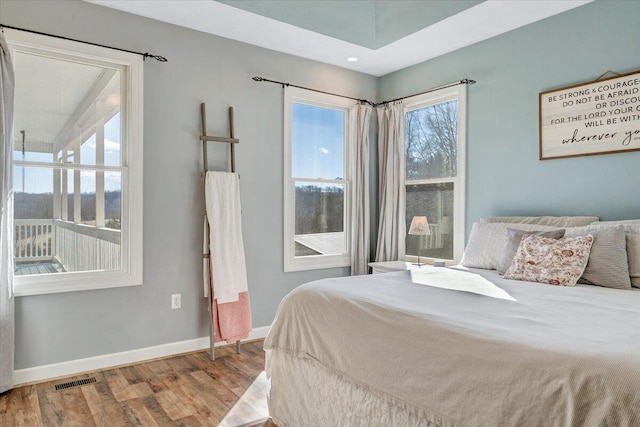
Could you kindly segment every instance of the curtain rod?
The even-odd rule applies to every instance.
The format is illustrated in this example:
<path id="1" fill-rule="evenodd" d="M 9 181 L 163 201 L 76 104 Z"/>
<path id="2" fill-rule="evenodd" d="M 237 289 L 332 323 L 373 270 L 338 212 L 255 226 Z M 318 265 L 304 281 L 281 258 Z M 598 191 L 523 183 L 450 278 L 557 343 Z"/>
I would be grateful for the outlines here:
<path id="1" fill-rule="evenodd" d="M 302 86 L 297 85 L 279 81 L 272 80 L 262 77 L 256 76 L 251 79 L 258 82 L 266 82 L 278 84 L 282 85 L 283 88 L 288 87 L 294 87 L 311 91 L 340 97 L 354 100 L 374 106 L 377 105 L 373 102 L 365 99 L 361 99 L 334 93 L 324 91 Z"/>
<path id="2" fill-rule="evenodd" d="M 387 101 L 384 101 L 377 103 L 364 99 L 360 99 L 343 95 L 333 93 L 297 85 L 279 81 L 272 80 L 262 77 L 256 76 L 251 79 L 258 82 L 268 82 L 282 85 L 283 88 L 288 87 L 294 87 L 320 93 L 331 95 L 354 100 L 368 104 L 374 107 L 398 101 L 415 96 L 432 92 L 438 90 L 463 84 L 467 84 L 471 85 L 476 83 L 476 81 L 471 79 L 464 79 L 459 81 L 434 88 L 415 94 L 402 97 Z"/>
<path id="3" fill-rule="evenodd" d="M 169 62 L 165 57 L 158 55 L 151 54 L 147 52 L 144 53 L 120 48 L 85 41 L 66 37 L 32 30 L 23 28 L 6 25 L 0 23 L 0 31 L 6 28 L 14 30 L 36 34 L 46 36 L 52 37 L 64 40 L 72 41 L 86 44 L 120 51 L 139 55 L 143 56 L 143 60 L 146 60 L 147 57 L 152 58 L 160 62 Z"/>
<path id="4" fill-rule="evenodd" d="M 455 82 L 447 84 L 434 88 L 418 93 L 401 97 L 387 101 L 385 101 L 375 104 L 377 106 L 395 102 L 416 96 L 425 94 L 439 90 L 455 86 L 462 84 L 466 84 L 471 85 L 476 83 L 476 81 L 471 79 L 462 79 L 462 80 Z"/>

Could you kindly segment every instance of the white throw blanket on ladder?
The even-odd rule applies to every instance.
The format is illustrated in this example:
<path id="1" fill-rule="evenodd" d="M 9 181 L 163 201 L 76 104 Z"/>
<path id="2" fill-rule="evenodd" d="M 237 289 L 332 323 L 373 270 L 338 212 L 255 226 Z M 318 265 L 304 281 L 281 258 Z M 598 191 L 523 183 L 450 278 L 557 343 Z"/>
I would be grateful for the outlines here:
<path id="1" fill-rule="evenodd" d="M 210 171 L 206 173 L 205 189 L 206 197 L 206 208 L 210 234 L 209 243 L 212 269 L 214 294 L 217 304 L 221 304 L 238 301 L 240 293 L 248 291 L 244 248 L 242 235 L 239 175 L 235 173 Z"/>

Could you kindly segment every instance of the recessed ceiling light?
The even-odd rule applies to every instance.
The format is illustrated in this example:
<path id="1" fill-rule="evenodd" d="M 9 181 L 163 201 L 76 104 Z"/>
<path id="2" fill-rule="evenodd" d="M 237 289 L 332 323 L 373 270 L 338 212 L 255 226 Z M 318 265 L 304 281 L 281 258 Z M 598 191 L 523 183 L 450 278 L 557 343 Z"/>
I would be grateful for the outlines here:
<path id="1" fill-rule="evenodd" d="M 357 57 L 349 57 L 348 56 L 347 61 L 352 62 L 356 62 L 360 59 Z"/>

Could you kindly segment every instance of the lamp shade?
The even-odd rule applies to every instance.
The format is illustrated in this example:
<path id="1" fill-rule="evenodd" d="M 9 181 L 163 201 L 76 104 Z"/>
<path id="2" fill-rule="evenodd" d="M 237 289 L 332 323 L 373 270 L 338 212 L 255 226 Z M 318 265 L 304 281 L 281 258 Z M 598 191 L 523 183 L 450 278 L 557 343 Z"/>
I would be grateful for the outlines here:
<path id="1" fill-rule="evenodd" d="M 411 223 L 408 234 L 411 235 L 431 235 L 429 227 L 426 216 L 414 216 Z"/>

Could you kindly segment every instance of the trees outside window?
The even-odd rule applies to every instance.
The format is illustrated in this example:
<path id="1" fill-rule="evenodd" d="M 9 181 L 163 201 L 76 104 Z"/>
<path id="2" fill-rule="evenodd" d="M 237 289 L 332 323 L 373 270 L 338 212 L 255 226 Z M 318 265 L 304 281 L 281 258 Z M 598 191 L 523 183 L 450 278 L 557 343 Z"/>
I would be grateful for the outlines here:
<path id="1" fill-rule="evenodd" d="M 406 221 L 408 228 L 414 216 L 426 216 L 429 224 L 430 235 L 423 237 L 406 235 L 406 254 L 408 259 L 412 260 L 418 256 L 434 259 L 457 260 L 461 258 L 464 241 L 464 218 L 465 122 L 466 86 L 459 86 L 410 98 L 405 104 L 404 138 L 405 158 Z"/>

